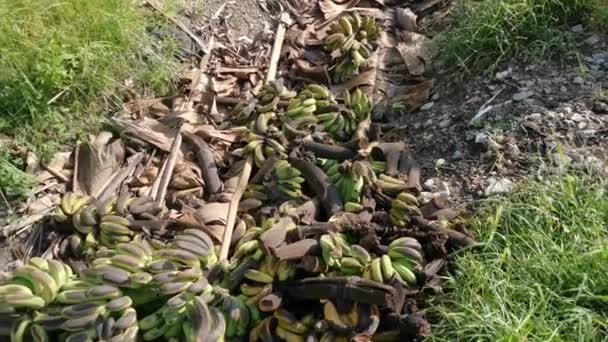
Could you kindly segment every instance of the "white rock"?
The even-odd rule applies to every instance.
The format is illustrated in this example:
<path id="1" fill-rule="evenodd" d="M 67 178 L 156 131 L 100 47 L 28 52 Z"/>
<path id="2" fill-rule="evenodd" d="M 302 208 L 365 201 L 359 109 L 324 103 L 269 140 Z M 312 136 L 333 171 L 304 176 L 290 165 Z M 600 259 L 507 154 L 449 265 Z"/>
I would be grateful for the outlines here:
<path id="1" fill-rule="evenodd" d="M 572 115 L 571 120 L 577 122 L 583 121 L 584 119 L 584 118 L 581 114 L 577 113 L 576 113 Z"/>
<path id="2" fill-rule="evenodd" d="M 573 81 L 574 84 L 583 85 L 584 83 L 584 79 L 582 77 L 578 76 L 574 78 Z"/>
<path id="3" fill-rule="evenodd" d="M 584 43 L 591 46 L 598 44 L 600 41 L 600 39 L 598 35 L 594 34 L 595 35 L 592 35 L 585 40 Z"/>
<path id="4" fill-rule="evenodd" d="M 434 102 L 432 101 L 430 102 L 429 102 L 420 107 L 421 112 L 422 111 L 425 111 L 430 109 L 434 106 Z"/>
<path id="5" fill-rule="evenodd" d="M 532 96 L 534 92 L 530 91 L 522 91 L 524 92 L 520 92 L 513 95 L 512 99 L 515 101 L 522 101 Z"/>
<path id="6" fill-rule="evenodd" d="M 505 194 L 511 191 L 513 187 L 513 183 L 509 179 L 503 178 L 504 179 L 489 178 L 488 181 L 489 185 L 485 189 L 484 193 L 487 197 L 495 195 Z"/>
<path id="7" fill-rule="evenodd" d="M 442 158 L 435 160 L 435 165 L 436 167 L 440 167 L 446 164 L 446 160 Z"/>
<path id="8" fill-rule="evenodd" d="M 432 192 L 433 191 L 435 191 L 436 186 L 436 182 L 434 178 L 429 178 L 424 182 L 422 186 L 424 190 Z"/>

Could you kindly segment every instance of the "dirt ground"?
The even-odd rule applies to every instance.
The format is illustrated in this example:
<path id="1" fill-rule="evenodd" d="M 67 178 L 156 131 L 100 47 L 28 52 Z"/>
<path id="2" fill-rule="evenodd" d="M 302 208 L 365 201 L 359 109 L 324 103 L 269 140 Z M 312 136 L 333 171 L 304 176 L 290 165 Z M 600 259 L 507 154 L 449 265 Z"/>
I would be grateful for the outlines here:
<path id="1" fill-rule="evenodd" d="M 270 15 L 259 6 L 257 0 L 182 0 L 178 4 L 181 14 L 191 19 L 193 26 L 201 28 L 211 25 L 226 25 L 230 30 L 234 38 L 247 37 L 252 38 L 264 30 L 265 25 L 270 22 Z"/>
<path id="2" fill-rule="evenodd" d="M 414 156 L 423 164 L 426 177 L 437 177 L 425 184 L 429 191 L 445 180 L 450 187 L 452 200 L 464 204 L 476 199 L 509 191 L 520 179 L 538 176 L 545 172 L 561 172 L 568 167 L 593 170 L 600 173 L 608 172 L 608 93 L 608 69 L 607 38 L 591 32 L 582 32 L 579 37 L 580 45 L 577 52 L 560 62 L 548 60 L 532 63 L 523 59 L 515 59 L 490 74 L 474 75 L 451 71 L 438 65 L 433 98 L 417 112 L 405 114 L 397 113 L 390 119 L 403 125 L 404 139 L 411 146 Z"/>

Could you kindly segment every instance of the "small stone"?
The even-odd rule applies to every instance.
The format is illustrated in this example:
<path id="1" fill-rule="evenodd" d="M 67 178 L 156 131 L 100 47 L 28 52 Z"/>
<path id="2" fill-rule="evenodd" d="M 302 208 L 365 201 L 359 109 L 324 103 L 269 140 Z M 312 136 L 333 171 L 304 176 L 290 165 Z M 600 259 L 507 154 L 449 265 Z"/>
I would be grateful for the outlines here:
<path id="1" fill-rule="evenodd" d="M 432 126 L 433 122 L 433 120 L 431 119 L 427 119 L 429 120 L 425 121 L 424 125 L 427 127 Z"/>
<path id="2" fill-rule="evenodd" d="M 565 93 L 569 92 L 568 91 L 567 87 L 563 86 L 560 87 L 560 92 Z"/>
<path id="3" fill-rule="evenodd" d="M 566 113 L 567 114 L 571 114 L 573 112 L 573 108 L 569 106 L 566 106 L 562 108 L 562 112 Z"/>
<path id="4" fill-rule="evenodd" d="M 497 80 L 502 80 L 508 77 L 512 73 L 512 69 L 510 66 L 508 69 L 500 72 L 496 73 L 496 76 L 495 76 Z"/>
<path id="5" fill-rule="evenodd" d="M 574 113 L 570 119 L 575 122 L 579 122 L 584 120 L 585 119 L 581 114 L 577 113 L 575 113 L 575 115 Z"/>
<path id="6" fill-rule="evenodd" d="M 594 34 L 588 37 L 588 38 L 584 40 L 584 43 L 590 46 L 592 46 L 598 44 L 600 41 L 600 39 L 598 35 Z"/>
<path id="7" fill-rule="evenodd" d="M 570 30 L 575 33 L 582 33 L 584 29 L 583 25 L 579 24 L 574 26 L 570 28 Z"/>
<path id="8" fill-rule="evenodd" d="M 532 113 L 525 118 L 528 120 L 533 121 L 537 121 L 541 119 L 542 118 L 542 114 L 538 113 Z"/>
<path id="9" fill-rule="evenodd" d="M 474 143 L 484 147 L 488 146 L 489 140 L 488 136 L 484 133 L 481 133 L 481 132 L 477 134 L 476 133 Z"/>
<path id="10" fill-rule="evenodd" d="M 459 160 L 463 158 L 463 153 L 459 150 L 457 150 L 453 153 L 452 158 L 455 160 Z"/>
<path id="11" fill-rule="evenodd" d="M 513 187 L 513 183 L 509 179 L 503 178 L 504 179 L 488 178 L 488 185 L 484 191 L 485 196 L 487 197 L 495 195 L 505 194 L 511 191 Z"/>
<path id="12" fill-rule="evenodd" d="M 421 112 L 422 111 L 425 111 L 430 109 L 434 106 L 434 102 L 432 101 L 430 102 L 429 102 L 420 107 Z"/>
<path id="13" fill-rule="evenodd" d="M 573 79 L 573 83 L 579 85 L 583 85 L 585 81 L 584 80 L 582 77 L 578 76 Z"/>
<path id="14" fill-rule="evenodd" d="M 446 128 L 450 126 L 451 124 L 451 120 L 449 119 L 445 119 L 447 120 L 444 120 L 439 123 L 439 127 L 442 128 Z"/>
<path id="15" fill-rule="evenodd" d="M 446 164 L 446 160 L 442 158 L 435 160 L 435 165 L 436 167 L 440 167 Z"/>
<path id="16" fill-rule="evenodd" d="M 429 178 L 424 182 L 422 186 L 424 190 L 431 192 L 435 191 L 436 186 L 436 182 L 434 178 Z"/>
<path id="17" fill-rule="evenodd" d="M 602 101 L 596 100 L 593 105 L 593 111 L 597 114 L 608 114 L 608 103 Z"/>
<path id="18" fill-rule="evenodd" d="M 530 97 L 534 94 L 532 91 L 523 91 L 513 95 L 512 99 L 515 101 L 522 101 Z"/>
<path id="19" fill-rule="evenodd" d="M 439 93 L 434 93 L 436 94 L 433 94 L 431 99 L 434 101 L 436 101 L 440 99 L 440 97 Z"/>

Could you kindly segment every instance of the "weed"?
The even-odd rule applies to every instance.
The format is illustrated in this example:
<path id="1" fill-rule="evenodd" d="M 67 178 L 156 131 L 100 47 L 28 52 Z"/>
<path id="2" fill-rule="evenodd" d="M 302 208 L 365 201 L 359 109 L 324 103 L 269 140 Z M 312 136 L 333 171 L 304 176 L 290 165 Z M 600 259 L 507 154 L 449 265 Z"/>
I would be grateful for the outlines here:
<path id="1" fill-rule="evenodd" d="M 472 228 L 485 244 L 478 253 L 471 252 L 458 257 L 455 263 L 456 273 L 448 281 L 448 295 L 434 299 L 433 316 L 439 320 L 432 341 L 581 341 L 604 340 L 608 337 L 608 296 L 608 276 L 603 267 L 608 257 L 608 200 L 605 183 L 583 175 L 566 175 L 535 183 L 529 183 L 508 198 L 495 200 L 487 204 L 481 219 L 473 222 Z"/>
<path id="2" fill-rule="evenodd" d="M 44 161 L 61 145 L 85 133 L 91 132 L 100 126 L 104 114 L 114 109 L 126 78 L 132 78 L 140 84 L 158 90 L 170 83 L 172 62 L 167 58 L 151 58 L 142 52 L 150 50 L 151 41 L 146 31 L 152 23 L 141 9 L 131 1 L 115 0 L 0 0 L 0 117 L 0 132 L 15 138 L 17 142 L 35 151 Z M 172 53 L 161 49 L 161 54 Z"/>
<path id="3" fill-rule="evenodd" d="M 27 197 L 30 193 L 31 189 L 35 183 L 35 179 L 30 175 L 22 171 L 17 167 L 15 166 L 16 160 L 12 160 L 8 154 L 3 153 L 0 156 L 0 189 L 6 197 L 11 198 L 19 198 L 19 199 Z"/>
<path id="4" fill-rule="evenodd" d="M 568 49 L 571 38 L 564 28 L 580 22 L 590 23 L 598 28 L 608 28 L 608 6 L 602 4 L 603 0 L 463 0 L 456 5 L 451 16 L 451 26 L 439 39 L 449 61 L 470 68 L 492 68 L 514 55 L 525 53 L 538 56 L 553 53 L 563 52 Z"/>

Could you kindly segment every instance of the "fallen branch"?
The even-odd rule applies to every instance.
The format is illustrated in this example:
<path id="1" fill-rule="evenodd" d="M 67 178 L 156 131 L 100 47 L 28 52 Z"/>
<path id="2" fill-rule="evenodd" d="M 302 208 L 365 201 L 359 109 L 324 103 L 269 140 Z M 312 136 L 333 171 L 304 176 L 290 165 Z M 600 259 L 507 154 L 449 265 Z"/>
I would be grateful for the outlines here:
<path id="1" fill-rule="evenodd" d="M 340 161 L 349 160 L 355 157 L 356 153 L 352 150 L 348 148 L 335 145 L 331 145 L 320 143 L 315 142 L 311 140 L 308 140 L 303 142 L 302 146 L 307 150 L 312 152 L 318 158 L 325 158 L 334 159 Z"/>
<path id="2" fill-rule="evenodd" d="M 166 166 L 159 183 L 159 187 L 155 199 L 157 203 L 161 208 L 164 204 L 168 186 L 172 176 L 178 156 L 178 151 L 180 150 L 182 142 L 182 133 L 180 128 L 176 134 L 175 138 L 173 142 L 171 150 L 167 158 Z"/>
<path id="3" fill-rule="evenodd" d="M 212 195 L 218 193 L 222 187 L 222 182 L 219 177 L 212 150 L 206 142 L 201 138 L 193 134 L 185 132 L 184 135 L 194 147 L 194 151 L 197 157 L 202 175 L 206 186 L 206 192 Z"/>
<path id="4" fill-rule="evenodd" d="M 342 211 L 343 203 L 341 196 L 336 187 L 328 181 L 327 175 L 318 167 L 310 161 L 294 158 L 290 158 L 289 160 L 292 165 L 301 172 L 302 175 L 310 186 L 319 199 L 328 216 L 332 216 Z"/>

